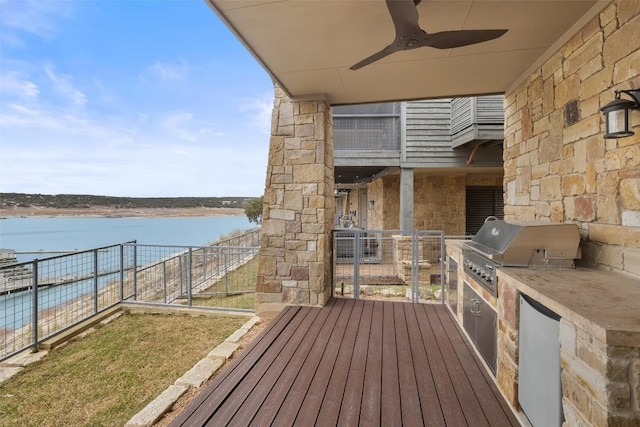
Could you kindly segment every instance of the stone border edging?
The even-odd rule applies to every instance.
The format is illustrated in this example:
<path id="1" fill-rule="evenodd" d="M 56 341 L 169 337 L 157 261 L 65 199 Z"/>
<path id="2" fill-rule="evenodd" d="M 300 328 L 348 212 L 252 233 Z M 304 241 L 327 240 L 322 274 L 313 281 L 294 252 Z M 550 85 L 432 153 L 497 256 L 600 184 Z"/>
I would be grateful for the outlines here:
<path id="1" fill-rule="evenodd" d="M 125 426 L 130 427 L 152 426 L 156 422 L 166 413 L 185 392 L 191 388 L 198 388 L 210 378 L 233 354 L 239 347 L 238 341 L 260 320 L 260 317 L 254 316 L 225 340 L 211 351 L 206 357 L 202 359 L 181 377 L 179 378 L 161 394 L 127 422 Z"/>

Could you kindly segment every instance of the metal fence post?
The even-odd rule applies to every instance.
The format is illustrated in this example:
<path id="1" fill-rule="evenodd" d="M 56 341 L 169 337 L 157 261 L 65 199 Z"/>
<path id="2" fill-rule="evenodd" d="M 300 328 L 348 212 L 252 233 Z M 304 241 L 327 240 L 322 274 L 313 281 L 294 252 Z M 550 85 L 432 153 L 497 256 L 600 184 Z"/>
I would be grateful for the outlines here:
<path id="1" fill-rule="evenodd" d="M 440 267 L 441 271 L 440 276 L 441 301 L 444 306 L 445 303 L 445 292 L 444 288 L 445 282 L 445 262 L 446 260 L 445 251 L 444 232 L 440 232 Z"/>
<path id="2" fill-rule="evenodd" d="M 36 352 L 38 351 L 38 339 L 39 341 L 38 332 L 38 261 L 37 259 L 33 261 L 33 278 L 32 282 L 33 286 L 32 316 L 32 329 L 33 351 Z"/>
<path id="3" fill-rule="evenodd" d="M 208 278 L 208 253 L 207 248 L 205 248 L 201 250 L 202 254 L 203 274 L 203 279 L 205 282 Z"/>
<path id="4" fill-rule="evenodd" d="M 228 296 L 228 255 L 227 251 L 223 251 L 224 263 L 224 278 L 225 296 Z"/>
<path id="5" fill-rule="evenodd" d="M 164 302 L 167 303 L 167 278 L 166 265 L 166 261 L 164 261 L 162 262 L 163 268 L 163 282 Z"/>
<path id="6" fill-rule="evenodd" d="M 137 256 L 138 248 L 137 244 L 134 244 L 133 261 L 133 295 L 134 301 L 137 300 Z"/>
<path id="7" fill-rule="evenodd" d="M 188 251 L 187 266 L 187 282 L 188 302 L 188 306 L 192 307 L 192 248 L 190 247 Z"/>
<path id="8" fill-rule="evenodd" d="M 119 293 L 119 301 L 123 303 L 124 297 L 124 245 L 120 244 L 122 245 L 119 245 L 120 255 L 119 253 L 120 257 L 119 263 L 120 261 L 119 288 L 120 286 Z"/>
<path id="9" fill-rule="evenodd" d="M 354 276 L 354 291 L 353 289 L 355 301 L 360 298 L 360 230 L 354 230 L 353 247 L 353 254 Z"/>
<path id="10" fill-rule="evenodd" d="M 94 302 L 93 300 L 94 309 L 94 313 L 98 313 L 98 251 L 94 249 L 93 254 L 93 267 L 94 269 L 93 282 Z"/>
<path id="11" fill-rule="evenodd" d="M 416 304 L 419 300 L 420 291 L 419 274 L 420 274 L 419 267 L 419 234 L 415 230 L 412 234 L 411 245 L 411 288 L 412 302 Z"/>

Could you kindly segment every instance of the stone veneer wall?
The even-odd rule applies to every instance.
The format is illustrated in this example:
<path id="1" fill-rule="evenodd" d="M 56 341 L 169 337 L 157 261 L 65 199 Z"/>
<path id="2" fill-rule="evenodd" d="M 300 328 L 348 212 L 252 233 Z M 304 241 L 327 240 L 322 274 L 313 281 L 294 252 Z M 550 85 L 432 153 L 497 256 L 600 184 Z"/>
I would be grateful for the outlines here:
<path id="1" fill-rule="evenodd" d="M 263 212 L 258 273 L 256 288 L 256 313 L 278 312 L 287 304 L 323 305 L 330 296 L 331 284 L 330 236 L 333 224 L 334 204 L 333 137 L 330 108 L 324 101 L 306 102 L 295 102 L 287 98 L 282 90 L 276 86 Z"/>
<path id="2" fill-rule="evenodd" d="M 384 207 L 384 184 L 382 179 L 377 179 L 368 186 L 368 199 L 374 201 L 373 209 L 369 209 L 368 214 L 368 228 L 378 230 L 384 229 L 383 217 Z"/>
<path id="3" fill-rule="evenodd" d="M 431 230 L 443 230 L 448 235 L 459 235 L 465 233 L 466 223 L 466 176 L 462 175 L 451 176 L 447 175 L 430 175 L 417 172 L 414 178 L 414 225 L 416 229 Z"/>
<path id="4" fill-rule="evenodd" d="M 519 315 L 519 294 L 515 287 L 509 285 L 502 281 L 498 281 L 498 293 L 500 297 L 497 301 L 498 324 L 497 345 L 496 377 L 499 387 L 511 405 L 515 408 L 519 408 L 518 397 L 518 347 Z"/>
<path id="5" fill-rule="evenodd" d="M 400 185 L 400 179 L 398 175 L 391 175 L 376 180 L 369 184 L 367 188 L 368 194 L 368 199 L 374 201 L 374 209 L 368 212 L 369 229 L 384 230 L 399 230 L 400 216 L 400 195 L 399 191 Z"/>
<path id="6" fill-rule="evenodd" d="M 383 177 L 383 198 L 384 196 L 382 217 L 383 229 L 388 230 L 398 230 L 400 226 L 400 179 L 399 175 L 395 175 L 391 176 Z"/>
<path id="7" fill-rule="evenodd" d="M 466 186 L 497 186 L 502 185 L 502 176 L 488 175 L 433 175 L 417 172 L 414 177 L 414 228 L 424 230 L 444 230 L 446 235 L 459 235 L 465 233 L 466 223 Z M 399 186 L 400 182 L 398 176 L 388 176 L 375 181 L 368 186 L 368 199 L 375 201 L 373 210 L 368 210 L 368 221 L 370 229 L 398 230 L 399 226 Z"/>
<path id="8" fill-rule="evenodd" d="M 631 112 L 631 120 L 637 134 L 630 138 L 603 140 L 604 118 L 599 109 L 614 99 L 614 89 L 640 88 L 640 2 L 636 0 L 618 0 L 609 5 L 528 78 L 521 86 L 505 96 L 505 141 L 504 162 L 505 213 L 506 219 L 519 219 L 578 223 L 582 229 L 584 262 L 590 265 L 602 265 L 640 276 L 640 112 Z"/>
<path id="9" fill-rule="evenodd" d="M 632 112 L 631 119 L 636 135 L 630 138 L 603 140 L 604 118 L 599 109 L 614 99 L 614 89 L 640 88 L 640 0 L 619 0 L 611 3 L 537 70 L 519 87 L 505 96 L 505 215 L 507 219 L 518 219 L 578 223 L 582 231 L 583 260 L 586 264 L 603 266 L 640 276 L 640 114 Z M 563 405 L 567 426 L 636 426 L 640 424 L 640 348 L 608 345 L 563 318 L 560 328 Z M 517 346 L 518 342 L 517 291 L 507 282 L 499 280 L 498 384 L 513 405 L 517 407 Z"/>
<path id="10" fill-rule="evenodd" d="M 560 327 L 561 358 L 563 397 L 563 408 L 567 426 L 585 425 L 627 427 L 640 425 L 640 349 L 632 347 L 608 345 L 581 328 L 561 318 Z"/>

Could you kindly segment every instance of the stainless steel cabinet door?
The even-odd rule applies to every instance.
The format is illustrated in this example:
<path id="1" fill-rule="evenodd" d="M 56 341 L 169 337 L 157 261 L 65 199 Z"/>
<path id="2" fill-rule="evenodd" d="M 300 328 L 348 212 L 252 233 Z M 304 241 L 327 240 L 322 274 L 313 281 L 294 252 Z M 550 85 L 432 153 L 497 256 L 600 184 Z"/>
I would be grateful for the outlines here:
<path id="1" fill-rule="evenodd" d="M 467 332 L 481 355 L 494 375 L 496 371 L 497 351 L 497 314 L 490 305 L 483 300 L 465 281 L 463 295 L 463 327 Z"/>
<path id="2" fill-rule="evenodd" d="M 521 295 L 520 300 L 519 347 L 519 376 L 518 381 L 519 401 L 528 419 L 534 427 L 560 427 L 563 422 L 561 383 L 560 350 L 559 337 L 559 316 L 534 301 L 529 300 Z"/>

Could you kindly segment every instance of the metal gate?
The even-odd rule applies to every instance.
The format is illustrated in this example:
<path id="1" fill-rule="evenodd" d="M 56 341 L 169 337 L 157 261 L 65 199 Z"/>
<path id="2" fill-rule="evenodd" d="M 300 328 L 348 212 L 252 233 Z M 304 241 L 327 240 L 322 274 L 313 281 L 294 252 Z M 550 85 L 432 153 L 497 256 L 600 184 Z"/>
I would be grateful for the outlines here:
<path id="1" fill-rule="evenodd" d="M 400 231 L 352 229 L 333 230 L 333 296 L 360 299 L 373 299 L 418 302 L 442 302 L 445 276 L 444 265 L 444 233 L 440 231 L 417 231 L 409 233 Z"/>

